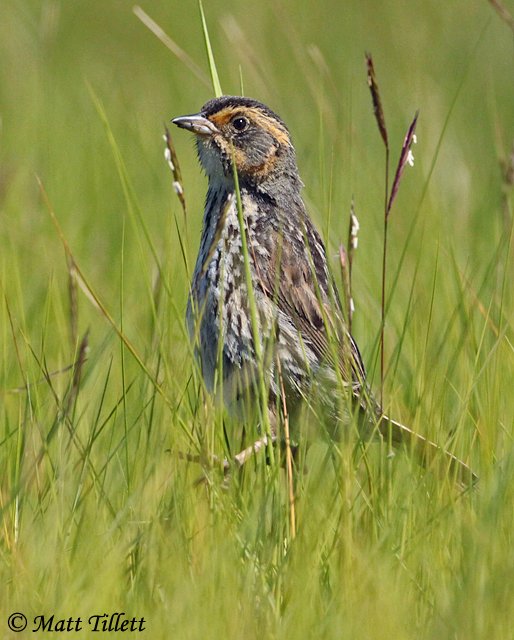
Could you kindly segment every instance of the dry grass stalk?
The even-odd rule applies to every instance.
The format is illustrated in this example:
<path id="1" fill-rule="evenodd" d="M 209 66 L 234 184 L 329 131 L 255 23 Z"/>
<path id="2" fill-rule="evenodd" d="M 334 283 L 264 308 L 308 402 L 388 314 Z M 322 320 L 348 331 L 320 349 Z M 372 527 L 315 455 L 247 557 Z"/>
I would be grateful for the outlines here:
<path id="1" fill-rule="evenodd" d="M 385 196 L 384 235 L 383 254 L 382 277 L 381 323 L 380 359 L 381 365 L 380 404 L 383 405 L 384 362 L 384 338 L 385 316 L 385 291 L 386 269 L 387 243 L 388 207 L 389 201 L 389 148 L 387 131 L 385 122 L 385 118 L 381 102 L 379 90 L 371 54 L 367 53 L 366 57 L 368 85 L 372 96 L 373 109 L 380 133 L 384 143 L 386 152 L 385 165 Z"/>
<path id="2" fill-rule="evenodd" d="M 166 143 L 165 158 L 173 174 L 174 180 L 173 187 L 179 199 L 184 212 L 184 221 L 187 226 L 187 213 L 182 178 L 178 160 L 169 130 L 166 125 L 164 125 L 165 131 L 164 139 Z"/>
<path id="3" fill-rule="evenodd" d="M 352 290 L 352 272 L 354 256 L 355 251 L 358 245 L 358 238 L 359 224 L 354 212 L 354 202 L 352 197 L 350 216 L 348 239 L 348 250 L 345 249 L 344 245 L 340 242 L 339 250 L 339 254 L 343 284 L 345 299 L 347 306 L 347 319 L 350 332 L 351 333 L 353 315 L 354 311 L 354 304 Z"/>
<path id="4" fill-rule="evenodd" d="M 380 349 L 381 371 L 380 402 L 383 406 L 384 360 L 384 338 L 385 316 L 385 292 L 387 249 L 387 236 L 388 220 L 392 205 L 397 193 L 407 163 L 413 164 L 413 158 L 410 147 L 415 140 L 415 129 L 419 112 L 417 111 L 405 137 L 391 192 L 389 195 L 389 151 L 388 138 L 384 114 L 381 102 L 379 90 L 371 54 L 366 54 L 366 59 L 368 74 L 368 85 L 371 91 L 374 114 L 377 121 L 380 133 L 384 142 L 386 151 L 385 174 L 385 201 L 383 258 L 382 271 L 382 298 L 381 305 L 382 315 Z"/>
<path id="5" fill-rule="evenodd" d="M 83 366 L 86 360 L 86 356 L 88 349 L 89 330 L 87 330 L 79 348 L 77 361 L 75 363 L 73 377 L 68 398 L 66 405 L 66 415 L 68 416 L 77 398 L 81 380 L 83 368 Z"/>
<path id="6" fill-rule="evenodd" d="M 378 124 L 379 130 L 387 150 L 389 149 L 387 132 L 384 114 L 382 107 L 377 81 L 371 54 L 366 53 L 366 61 L 368 73 L 368 83 L 372 96 L 374 114 Z"/>
<path id="7" fill-rule="evenodd" d="M 401 179 L 407 164 L 413 164 L 413 158 L 411 150 L 412 143 L 415 142 L 415 130 L 419 113 L 419 111 L 417 111 L 405 137 L 398 165 L 390 195 L 386 215 L 387 217 L 389 215 L 392 205 L 398 191 Z"/>
<path id="8" fill-rule="evenodd" d="M 66 256 L 69 276 L 68 277 L 68 292 L 69 314 L 70 344 L 73 353 L 75 349 L 77 341 L 78 329 L 78 287 L 75 267 L 72 259 L 67 254 Z"/>
<path id="9" fill-rule="evenodd" d="M 514 31 L 514 18 L 510 13 L 499 0 L 489 0 L 490 3 L 494 8 L 502 19 L 508 24 L 510 28 Z"/>

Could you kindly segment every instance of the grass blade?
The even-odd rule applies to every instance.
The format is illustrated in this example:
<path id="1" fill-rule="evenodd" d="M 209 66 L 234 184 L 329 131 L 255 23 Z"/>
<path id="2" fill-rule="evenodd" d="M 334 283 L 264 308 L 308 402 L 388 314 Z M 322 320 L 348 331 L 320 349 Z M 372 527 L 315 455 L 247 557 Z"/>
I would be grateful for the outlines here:
<path id="1" fill-rule="evenodd" d="M 132 8 L 134 13 L 161 41 L 196 77 L 199 81 L 207 87 L 209 87 L 210 83 L 208 78 L 200 68 L 189 55 L 178 46 L 164 31 L 156 22 L 152 20 L 140 6 L 136 5 Z"/>
<path id="2" fill-rule="evenodd" d="M 202 27 L 206 49 L 209 65 L 214 93 L 217 98 L 223 95 L 212 50 L 202 2 L 203 1 L 199 0 L 199 7 L 202 23 Z"/>

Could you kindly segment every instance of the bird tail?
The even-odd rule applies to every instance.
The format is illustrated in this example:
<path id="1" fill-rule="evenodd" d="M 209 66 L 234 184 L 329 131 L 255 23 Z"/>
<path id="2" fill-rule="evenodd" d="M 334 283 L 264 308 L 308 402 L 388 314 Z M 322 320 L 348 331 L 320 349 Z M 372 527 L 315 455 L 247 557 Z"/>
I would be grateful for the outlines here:
<path id="1" fill-rule="evenodd" d="M 386 441 L 390 440 L 395 447 L 403 446 L 413 451 L 417 459 L 424 468 L 429 468 L 454 478 L 456 483 L 464 489 L 477 483 L 478 477 L 468 465 L 453 454 L 403 425 L 383 414 L 378 424 L 379 432 Z"/>

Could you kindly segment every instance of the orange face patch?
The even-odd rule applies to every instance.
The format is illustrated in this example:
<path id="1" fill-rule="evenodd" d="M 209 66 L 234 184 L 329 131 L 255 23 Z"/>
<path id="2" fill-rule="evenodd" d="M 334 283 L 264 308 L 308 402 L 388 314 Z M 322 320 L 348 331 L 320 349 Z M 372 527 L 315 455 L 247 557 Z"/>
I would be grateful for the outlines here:
<path id="1" fill-rule="evenodd" d="M 235 116 L 243 116 L 247 118 L 252 122 L 275 137 L 280 145 L 289 146 L 291 143 L 289 135 L 285 127 L 275 120 L 267 116 L 258 109 L 248 107 L 244 108 L 236 106 L 229 106 L 214 114 L 209 118 L 218 129 L 223 130 Z"/>
<path id="2" fill-rule="evenodd" d="M 251 119 L 259 126 L 275 137 L 280 145 L 287 146 L 291 145 L 289 134 L 285 127 L 275 120 L 268 117 L 258 110 L 254 109 L 247 110 L 251 113 Z"/>
<path id="3" fill-rule="evenodd" d="M 231 152 L 230 140 L 234 134 L 230 124 L 235 118 L 242 117 L 248 119 L 253 126 L 259 128 L 272 136 L 277 141 L 270 145 L 266 157 L 262 157 L 260 163 L 256 163 L 254 158 L 242 147 L 235 145 L 233 149 L 237 169 L 240 174 L 250 174 L 264 178 L 274 167 L 277 156 L 276 152 L 281 147 L 290 147 L 291 143 L 288 131 L 281 123 L 256 108 L 236 106 L 228 106 L 210 116 L 209 120 L 213 123 L 220 133 L 215 135 L 216 140 L 226 151 L 230 156 Z"/>

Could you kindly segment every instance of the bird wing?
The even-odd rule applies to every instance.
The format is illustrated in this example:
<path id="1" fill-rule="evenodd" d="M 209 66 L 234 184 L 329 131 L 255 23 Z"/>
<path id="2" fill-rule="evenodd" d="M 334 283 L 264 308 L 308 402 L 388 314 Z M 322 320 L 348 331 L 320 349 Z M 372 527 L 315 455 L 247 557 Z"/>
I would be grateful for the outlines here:
<path id="1" fill-rule="evenodd" d="M 328 270 L 324 246 L 316 230 L 308 218 L 304 217 L 300 220 L 296 217 L 291 225 L 291 220 L 283 221 L 290 226 L 287 233 L 282 229 L 267 232 L 266 243 L 268 251 L 265 255 L 256 251 L 254 255 L 261 288 L 285 316 L 293 320 L 301 336 L 317 354 L 320 362 L 324 362 L 335 369 L 337 363 L 343 382 L 352 384 L 356 395 L 360 394 L 365 375 L 365 369 L 359 351 L 344 322 L 342 309 L 336 287 Z M 301 223 L 294 226 L 294 221 Z"/>
<path id="2" fill-rule="evenodd" d="M 312 223 L 305 217 L 301 222 L 304 226 L 302 230 L 288 228 L 288 232 L 275 230 L 271 234 L 268 228 L 266 242 L 268 253 L 253 253 L 259 277 L 259 285 L 269 299 L 273 300 L 285 316 L 293 319 L 303 340 L 308 342 L 320 359 L 335 368 L 334 359 L 335 355 L 343 382 L 352 384 L 353 395 L 360 406 L 362 418 L 370 424 L 383 439 L 396 447 L 405 446 L 413 449 L 416 456 L 424 467 L 434 466 L 436 471 L 447 473 L 447 465 L 461 488 L 476 483 L 477 477 L 470 467 L 451 453 L 382 413 L 381 406 L 365 382 L 366 372 L 357 346 L 346 326 L 339 297 L 332 278 L 328 271 L 324 246 Z M 448 465 L 436 464 L 442 458 Z"/>

